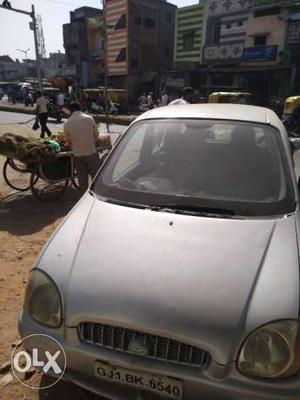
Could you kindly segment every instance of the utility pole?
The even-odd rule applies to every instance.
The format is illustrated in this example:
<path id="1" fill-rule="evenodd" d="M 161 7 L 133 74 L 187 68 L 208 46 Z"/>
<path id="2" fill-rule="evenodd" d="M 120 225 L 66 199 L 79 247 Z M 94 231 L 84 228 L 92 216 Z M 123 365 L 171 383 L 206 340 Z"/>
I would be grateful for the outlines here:
<path id="1" fill-rule="evenodd" d="M 31 15 L 32 21 L 30 24 L 30 29 L 33 30 L 34 34 L 35 52 L 36 56 L 37 72 L 38 77 L 39 89 L 42 93 L 43 95 L 43 89 L 41 73 L 41 64 L 40 57 L 38 40 L 37 31 L 37 23 L 35 14 L 35 10 L 34 5 L 31 6 L 32 10 Z"/>
<path id="2" fill-rule="evenodd" d="M 1 8 L 10 11 L 11 11 L 23 14 L 29 16 L 32 20 L 30 23 L 30 28 L 34 33 L 35 50 L 36 56 L 37 71 L 39 88 L 42 93 L 43 89 L 42 82 L 41 73 L 41 67 L 39 51 L 38 47 L 37 30 L 37 23 L 35 13 L 34 5 L 32 5 L 31 10 L 31 12 L 11 7 L 10 2 L 8 7 L 5 3 L 4 1 L 0 7 Z"/>
<path id="3" fill-rule="evenodd" d="M 104 83 L 105 103 L 105 112 L 106 118 L 109 114 L 108 93 L 108 44 L 107 23 L 107 16 L 106 12 L 107 0 L 101 0 L 103 12 L 103 29 L 104 49 Z"/>

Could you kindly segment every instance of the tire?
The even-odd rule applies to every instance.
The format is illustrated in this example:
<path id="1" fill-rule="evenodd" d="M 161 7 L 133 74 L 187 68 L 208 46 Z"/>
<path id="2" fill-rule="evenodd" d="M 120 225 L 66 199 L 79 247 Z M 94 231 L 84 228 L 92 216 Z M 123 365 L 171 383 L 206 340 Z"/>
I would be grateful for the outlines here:
<path id="1" fill-rule="evenodd" d="M 33 195 L 42 201 L 53 201 L 59 199 L 65 192 L 70 182 L 69 180 L 62 180 L 51 183 L 44 180 L 39 177 L 36 173 L 32 173 L 30 180 L 30 187 Z"/>
<path id="2" fill-rule="evenodd" d="M 28 172 L 28 168 L 27 168 L 26 164 L 23 163 L 17 160 L 11 158 L 7 158 L 8 162 L 12 169 L 19 172 Z"/>
<path id="3" fill-rule="evenodd" d="M 8 186 L 15 190 L 23 192 L 29 190 L 31 186 L 31 172 L 26 169 L 27 170 L 16 169 L 16 168 L 12 166 L 11 159 L 7 159 L 4 164 L 3 169 L 3 176 L 5 181 Z"/>

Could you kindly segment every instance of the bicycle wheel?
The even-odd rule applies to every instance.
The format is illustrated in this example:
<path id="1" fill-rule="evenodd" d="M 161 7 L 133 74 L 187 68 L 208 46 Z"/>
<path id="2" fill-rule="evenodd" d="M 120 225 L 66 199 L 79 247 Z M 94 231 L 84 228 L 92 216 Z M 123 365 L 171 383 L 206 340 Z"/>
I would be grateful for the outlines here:
<path id="1" fill-rule="evenodd" d="M 64 180 L 54 181 L 56 182 L 50 182 L 40 178 L 36 173 L 32 173 L 30 180 L 30 187 L 33 195 L 43 201 L 53 201 L 59 199 L 63 195 L 66 190 L 68 186 L 70 181 L 68 179 Z"/>
<path id="2" fill-rule="evenodd" d="M 27 169 L 25 170 L 17 169 L 13 167 L 11 163 L 11 159 L 7 159 L 4 164 L 3 169 L 3 176 L 5 181 L 8 186 L 15 190 L 20 191 L 24 191 L 29 190 L 31 186 L 30 182 L 31 174 Z"/>
<path id="3" fill-rule="evenodd" d="M 7 160 L 11 167 L 12 168 L 17 171 L 22 172 L 27 172 L 28 170 L 27 165 L 18 160 L 13 159 L 11 158 L 7 158 Z"/>

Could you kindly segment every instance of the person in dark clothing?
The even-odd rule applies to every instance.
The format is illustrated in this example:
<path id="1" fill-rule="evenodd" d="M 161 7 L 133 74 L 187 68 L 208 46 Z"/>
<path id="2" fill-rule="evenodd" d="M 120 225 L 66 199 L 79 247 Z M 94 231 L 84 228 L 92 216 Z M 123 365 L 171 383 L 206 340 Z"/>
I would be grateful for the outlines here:
<path id="1" fill-rule="evenodd" d="M 40 137 L 43 138 L 45 137 L 45 133 L 47 133 L 48 137 L 50 137 L 52 133 L 51 132 L 47 126 L 48 113 L 48 109 L 47 107 L 49 103 L 49 101 L 44 97 L 40 91 L 38 91 L 37 94 L 37 99 L 36 103 L 37 109 L 37 114 L 41 127 L 41 133 Z"/>

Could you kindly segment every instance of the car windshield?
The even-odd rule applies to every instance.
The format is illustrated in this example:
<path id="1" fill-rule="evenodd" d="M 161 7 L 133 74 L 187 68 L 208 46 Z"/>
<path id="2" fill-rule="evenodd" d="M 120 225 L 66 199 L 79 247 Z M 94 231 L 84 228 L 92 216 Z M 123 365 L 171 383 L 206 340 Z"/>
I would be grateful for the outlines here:
<path id="1" fill-rule="evenodd" d="M 203 120 L 162 119 L 143 121 L 133 124 L 122 138 L 103 168 L 91 190 L 103 198 L 124 204 L 152 206 L 199 210 L 227 210 L 231 215 L 252 216 L 265 216 L 286 214 L 295 211 L 295 201 L 292 180 L 280 134 L 276 129 L 266 125 L 233 121 Z"/>

